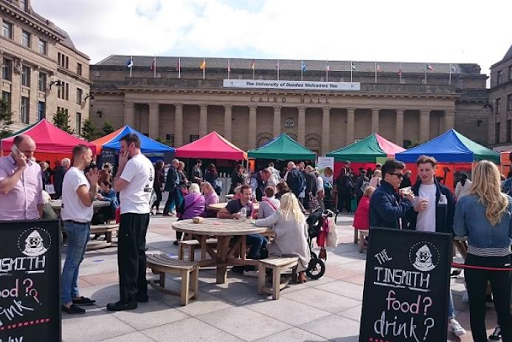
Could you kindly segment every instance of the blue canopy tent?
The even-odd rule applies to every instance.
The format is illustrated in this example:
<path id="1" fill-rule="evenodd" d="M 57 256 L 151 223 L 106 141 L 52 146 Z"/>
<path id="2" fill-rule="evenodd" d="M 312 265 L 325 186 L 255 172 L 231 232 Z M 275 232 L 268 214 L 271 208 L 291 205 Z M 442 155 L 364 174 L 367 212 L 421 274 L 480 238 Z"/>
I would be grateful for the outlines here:
<path id="1" fill-rule="evenodd" d="M 120 151 L 121 147 L 120 141 L 122 137 L 128 134 L 134 133 L 138 136 L 141 142 L 141 152 L 144 154 L 167 153 L 174 153 L 175 149 L 173 148 L 158 142 L 148 137 L 129 126 L 127 124 L 118 134 L 109 141 L 103 144 L 102 147 L 104 149 L 112 149 L 116 151 Z"/>
<path id="2" fill-rule="evenodd" d="M 500 155 L 496 152 L 478 144 L 452 129 L 437 137 L 423 144 L 395 155 L 396 159 L 406 163 L 415 163 L 419 156 L 424 155 L 433 156 L 439 163 L 471 163 L 483 160 L 488 160 L 498 164 L 500 163 Z"/>

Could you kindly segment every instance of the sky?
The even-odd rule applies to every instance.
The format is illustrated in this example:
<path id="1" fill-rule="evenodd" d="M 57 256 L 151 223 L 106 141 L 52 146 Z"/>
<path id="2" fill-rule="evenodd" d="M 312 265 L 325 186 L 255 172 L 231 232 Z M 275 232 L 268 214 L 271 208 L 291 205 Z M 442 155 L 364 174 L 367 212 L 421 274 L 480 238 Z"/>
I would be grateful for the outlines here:
<path id="1" fill-rule="evenodd" d="M 65 6 L 63 0 L 32 0 L 32 6 L 37 12 L 68 32 L 77 48 L 90 56 L 92 65 L 113 54 L 128 55 L 247 58 L 342 60 L 387 62 L 458 63 L 478 63 L 484 73 L 488 74 L 491 65 L 501 60 L 512 43 L 512 31 L 508 17 L 512 11 L 512 1 L 410 0 L 187 0 L 65 0 Z"/>

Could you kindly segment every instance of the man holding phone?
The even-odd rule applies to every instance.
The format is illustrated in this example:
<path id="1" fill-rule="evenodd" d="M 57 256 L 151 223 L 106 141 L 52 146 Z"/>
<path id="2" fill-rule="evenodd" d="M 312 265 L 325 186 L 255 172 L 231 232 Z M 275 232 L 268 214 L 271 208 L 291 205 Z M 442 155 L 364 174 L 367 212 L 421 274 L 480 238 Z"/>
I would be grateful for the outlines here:
<path id="1" fill-rule="evenodd" d="M 139 302 L 148 302 L 146 274 L 146 257 L 145 253 L 146 235 L 149 223 L 150 201 L 154 179 L 154 167 L 150 160 L 141 153 L 141 143 L 139 137 L 135 134 L 127 134 L 120 139 L 121 151 L 117 173 L 114 180 L 114 190 L 120 193 L 120 199 L 121 217 L 118 238 L 118 264 L 120 299 L 117 303 L 109 303 L 106 310 L 115 311 L 132 310 L 137 308 Z"/>
<path id="2" fill-rule="evenodd" d="M 30 136 L 26 135 L 18 135 L 14 139 L 10 155 L 0 158 L 0 220 L 36 220 L 42 217 L 43 200 L 42 193 L 43 188 L 41 167 L 33 159 L 33 155 L 36 149 L 36 144 Z"/>

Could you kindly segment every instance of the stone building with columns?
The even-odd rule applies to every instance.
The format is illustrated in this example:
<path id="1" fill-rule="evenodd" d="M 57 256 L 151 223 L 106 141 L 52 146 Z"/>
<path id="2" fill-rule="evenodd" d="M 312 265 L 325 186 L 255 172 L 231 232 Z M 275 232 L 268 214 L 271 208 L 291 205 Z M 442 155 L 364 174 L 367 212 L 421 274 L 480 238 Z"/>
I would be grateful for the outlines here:
<path id="1" fill-rule="evenodd" d="M 215 130 L 239 147 L 246 150 L 260 146 L 284 131 L 310 149 L 322 155 L 332 150 L 345 146 L 374 132 L 405 147 L 431 139 L 452 128 L 480 143 L 487 145 L 487 115 L 483 106 L 487 100 L 486 77 L 477 64 L 434 64 L 414 63 L 329 61 L 311 60 L 303 61 L 305 66 L 301 73 L 302 60 L 264 60 L 213 58 L 205 58 L 205 70 L 200 69 L 203 58 L 156 57 L 156 71 L 151 71 L 153 57 L 134 56 L 132 75 L 126 65 L 131 56 L 114 55 L 91 67 L 92 92 L 95 100 L 90 117 L 100 128 L 106 119 L 117 128 L 125 124 L 130 125 L 153 138 L 159 138 L 176 147 L 184 145 Z M 224 79 L 264 81 L 268 80 L 320 82 L 353 82 L 358 90 L 332 91 L 323 87 L 308 90 L 238 87 L 228 87 L 223 80 Z"/>
<path id="2" fill-rule="evenodd" d="M 90 91 L 89 72 L 89 57 L 77 49 L 67 33 L 49 20 L 36 13 L 31 6 L 31 0 L 0 0 L 0 22 L 2 29 L 0 36 L 0 60 L 2 64 L 2 70 L 0 76 L 1 97 L 9 103 L 13 122 L 11 129 L 16 130 L 21 129 L 43 118 L 50 120 L 59 109 L 68 113 L 70 118 L 70 126 L 79 135 L 83 121 L 89 117 L 89 96 Z"/>

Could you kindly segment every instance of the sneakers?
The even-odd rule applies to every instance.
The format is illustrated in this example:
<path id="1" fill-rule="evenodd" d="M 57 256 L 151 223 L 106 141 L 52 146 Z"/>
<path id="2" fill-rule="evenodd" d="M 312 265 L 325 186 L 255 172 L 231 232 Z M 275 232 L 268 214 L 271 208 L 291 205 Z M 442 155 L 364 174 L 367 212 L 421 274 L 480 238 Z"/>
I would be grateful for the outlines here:
<path id="1" fill-rule="evenodd" d="M 243 271 L 243 275 L 246 277 L 258 278 L 258 271 Z"/>
<path id="2" fill-rule="evenodd" d="M 125 302 L 119 301 L 115 303 L 111 303 L 107 304 L 107 310 L 110 311 L 120 311 L 133 310 L 137 308 L 137 301 L 129 302 Z"/>
<path id="3" fill-rule="evenodd" d="M 489 336 L 489 340 L 494 341 L 500 341 L 502 337 L 500 326 L 497 326 L 492 334 Z"/>
<path id="4" fill-rule="evenodd" d="M 63 311 L 69 314 L 85 314 L 86 312 L 86 310 L 74 304 L 72 304 L 69 308 L 63 305 L 61 307 L 62 311 Z"/>
<path id="5" fill-rule="evenodd" d="M 450 319 L 448 323 L 448 325 L 451 331 L 458 337 L 463 335 L 466 334 L 466 330 L 460 325 L 458 321 L 454 319 Z"/>
<path id="6" fill-rule="evenodd" d="M 82 306 L 86 306 L 95 304 L 96 301 L 86 297 L 81 296 L 81 297 L 73 299 L 72 302 L 73 304 Z"/>

